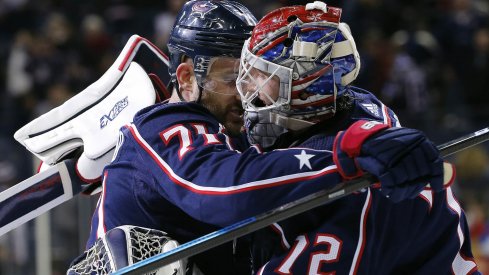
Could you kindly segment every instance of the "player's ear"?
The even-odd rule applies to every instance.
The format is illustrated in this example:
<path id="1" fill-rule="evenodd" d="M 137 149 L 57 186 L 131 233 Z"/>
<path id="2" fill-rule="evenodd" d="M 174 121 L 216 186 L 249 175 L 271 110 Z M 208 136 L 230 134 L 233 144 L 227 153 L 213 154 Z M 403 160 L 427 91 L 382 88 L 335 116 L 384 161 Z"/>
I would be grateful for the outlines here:
<path id="1" fill-rule="evenodd" d="M 186 101 L 192 101 L 194 89 L 193 88 L 195 80 L 195 78 L 192 65 L 186 62 L 182 62 L 177 68 L 176 73 L 178 84 L 179 84 L 180 92 L 185 100 Z"/>

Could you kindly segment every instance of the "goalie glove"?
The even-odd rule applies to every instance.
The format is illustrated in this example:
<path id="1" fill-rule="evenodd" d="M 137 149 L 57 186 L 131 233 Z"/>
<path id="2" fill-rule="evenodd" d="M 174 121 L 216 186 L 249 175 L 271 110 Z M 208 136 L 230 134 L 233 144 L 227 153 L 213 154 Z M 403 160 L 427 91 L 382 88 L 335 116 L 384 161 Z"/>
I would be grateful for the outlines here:
<path id="1" fill-rule="evenodd" d="M 37 118 L 21 128 L 15 133 L 14 138 L 47 165 L 53 165 L 72 156 L 76 152 L 83 150 L 77 155 L 78 161 L 76 166 L 78 175 L 83 182 L 88 183 L 99 182 L 105 165 L 110 163 L 118 137 L 118 132 L 121 127 L 131 122 L 136 112 L 163 99 L 159 95 L 164 86 L 154 73 L 148 74 L 139 63 L 131 62 L 139 52 L 152 54 L 153 60 L 158 60 L 164 63 L 165 68 L 168 64 L 168 59 L 158 48 L 142 37 L 133 34 L 114 63 L 101 78 L 60 106 Z M 142 45 L 146 46 L 146 51 L 140 51 Z"/>
<path id="2" fill-rule="evenodd" d="M 53 165 L 65 159 L 77 158 L 76 173 L 81 181 L 85 184 L 100 184 L 102 173 L 105 166 L 110 163 L 119 137 L 118 132 L 123 125 L 131 122 L 135 113 L 144 107 L 154 104 L 156 97 L 152 82 L 144 70 L 136 63 L 132 63 L 122 78 L 107 96 L 101 98 L 99 102 L 94 105 L 88 105 L 87 98 L 83 96 L 86 92 L 82 92 L 65 103 L 31 122 L 16 132 L 15 138 L 43 161 L 44 165 Z M 37 130 L 48 117 L 59 120 L 59 125 L 38 134 Z M 75 117 L 67 118 L 61 115 L 63 110 L 67 111 L 69 106 L 76 106 L 83 109 Z M 90 188 L 91 192 L 83 194 L 94 194 L 95 188 Z"/>
<path id="3" fill-rule="evenodd" d="M 372 174 L 380 181 L 381 192 L 395 202 L 401 201 L 408 198 L 414 198 L 429 184 L 434 191 L 442 191 L 444 186 L 444 167 L 443 162 L 435 145 L 420 131 L 408 128 L 391 128 L 387 125 L 372 121 L 362 121 L 354 122 L 348 129 L 337 134 L 334 144 L 334 161 L 343 178 L 350 179 L 361 176 L 365 172 Z"/>

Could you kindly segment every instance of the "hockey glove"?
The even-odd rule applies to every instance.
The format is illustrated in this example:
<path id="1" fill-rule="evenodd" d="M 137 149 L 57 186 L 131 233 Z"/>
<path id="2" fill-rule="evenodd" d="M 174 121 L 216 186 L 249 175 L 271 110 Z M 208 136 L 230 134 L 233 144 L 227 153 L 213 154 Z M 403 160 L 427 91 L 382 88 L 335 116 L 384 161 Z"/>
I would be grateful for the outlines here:
<path id="1" fill-rule="evenodd" d="M 341 175 L 346 179 L 350 179 L 360 176 L 365 172 L 372 174 L 380 181 L 382 193 L 395 202 L 410 198 L 414 198 L 429 184 L 434 191 L 443 191 L 443 162 L 436 147 L 421 131 L 408 128 L 391 128 L 387 125 L 371 121 L 358 121 L 350 126 L 347 130 L 337 134 L 334 145 L 334 161 Z"/>

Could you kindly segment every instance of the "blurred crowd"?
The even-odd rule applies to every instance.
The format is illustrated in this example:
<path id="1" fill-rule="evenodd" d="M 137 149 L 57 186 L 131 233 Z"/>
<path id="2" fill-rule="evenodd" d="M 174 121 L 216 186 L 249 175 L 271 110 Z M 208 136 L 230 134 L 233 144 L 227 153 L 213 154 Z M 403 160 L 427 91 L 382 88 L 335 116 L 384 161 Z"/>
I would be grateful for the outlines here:
<path id="1" fill-rule="evenodd" d="M 403 125 L 423 130 L 434 142 L 441 143 L 487 126 L 489 119 L 489 0 L 357 0 L 325 2 L 325 3 L 343 8 L 342 21 L 349 24 L 361 56 L 362 68 L 355 85 L 372 91 L 397 113 Z M 114 0 L 108 1 L 0 0 L 0 191 L 32 175 L 34 170 L 32 157 L 12 139 L 13 133 L 26 123 L 62 103 L 98 79 L 113 62 L 129 37 L 135 33 L 149 39 L 164 51 L 175 16 L 185 0 L 157 1 L 144 0 L 132 1 Z M 484 144 L 458 154 L 450 159 L 457 167 L 457 181 L 454 187 L 466 211 L 472 234 L 474 248 L 481 271 L 489 273 L 489 145 Z M 72 203 L 61 209 L 56 209 L 52 215 L 52 245 L 54 274 L 63 274 L 70 261 L 84 248 L 79 228 L 88 230 L 89 216 L 80 218 L 80 206 L 91 208 L 93 203 Z M 33 225 L 29 225 L 0 238 L 0 274 L 35 274 L 35 259 L 33 253 Z M 259 18 L 271 10 L 284 5 L 304 4 L 309 1 L 268 0 L 241 1 Z M 90 213 L 92 209 L 85 209 L 84 213 Z"/>

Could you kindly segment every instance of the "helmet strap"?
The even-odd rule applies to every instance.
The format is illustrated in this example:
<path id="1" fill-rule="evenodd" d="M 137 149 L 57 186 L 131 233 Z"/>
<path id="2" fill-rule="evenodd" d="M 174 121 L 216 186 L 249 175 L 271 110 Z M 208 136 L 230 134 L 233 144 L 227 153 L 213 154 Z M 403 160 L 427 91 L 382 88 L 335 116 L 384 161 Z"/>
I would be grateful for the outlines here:
<path id="1" fill-rule="evenodd" d="M 196 100 L 194 101 L 189 101 L 185 100 L 181 92 L 180 91 L 178 82 L 176 79 L 172 81 L 170 81 L 169 87 L 173 87 L 175 89 L 180 101 L 185 102 L 193 102 L 199 104 L 200 104 L 201 99 L 203 91 L 203 88 L 198 85 L 197 84 L 198 90 L 198 96 Z"/>
<path id="2" fill-rule="evenodd" d="M 176 90 L 176 92 L 180 100 L 180 101 L 185 102 L 193 102 L 199 104 L 200 104 L 202 96 L 203 90 L 204 89 L 197 85 L 198 87 L 198 95 L 197 99 L 193 101 L 189 101 L 185 100 L 179 89 L 179 86 L 177 81 L 176 80 L 174 84 L 173 84 Z"/>
<path id="3" fill-rule="evenodd" d="M 169 86 L 172 85 L 170 86 L 174 89 L 178 96 L 180 100 L 180 101 L 185 102 L 185 100 L 182 95 L 179 89 L 179 85 L 177 80 L 173 80 L 175 81 L 171 81 Z"/>

